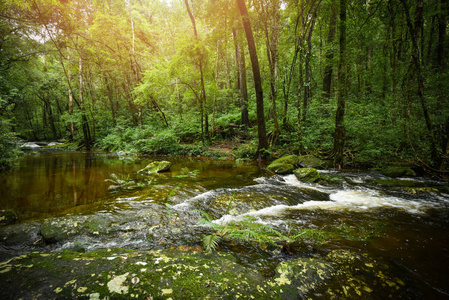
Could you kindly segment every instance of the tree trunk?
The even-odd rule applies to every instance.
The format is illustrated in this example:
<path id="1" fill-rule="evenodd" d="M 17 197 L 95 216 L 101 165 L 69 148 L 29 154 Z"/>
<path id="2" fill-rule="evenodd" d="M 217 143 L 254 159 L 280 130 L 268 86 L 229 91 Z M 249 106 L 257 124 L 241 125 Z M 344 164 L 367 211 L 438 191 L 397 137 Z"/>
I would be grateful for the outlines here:
<path id="1" fill-rule="evenodd" d="M 312 36 L 315 24 L 316 17 L 316 13 L 312 14 L 310 22 L 311 22 L 307 38 L 307 51 L 305 59 L 305 81 L 304 90 L 302 118 L 305 124 L 307 120 L 307 108 L 309 103 L 309 99 L 311 99 L 312 95 L 311 90 L 312 78 L 311 74 L 312 72 L 310 63 L 312 54 Z"/>
<path id="2" fill-rule="evenodd" d="M 90 146 L 91 142 L 90 130 L 88 122 L 84 105 L 84 99 L 83 94 L 84 94 L 83 73 L 83 63 L 81 55 L 79 58 L 79 91 L 80 95 L 79 102 L 82 115 L 82 125 L 83 129 L 84 145 L 85 143 L 86 150 L 90 150 L 91 144 Z"/>
<path id="3" fill-rule="evenodd" d="M 343 167 L 343 156 L 345 141 L 345 127 L 344 122 L 345 108 L 346 86 L 346 16 L 346 0 L 340 0 L 340 18 L 339 22 L 340 38 L 340 58 L 338 68 L 338 91 L 337 102 L 336 121 L 336 125 L 334 139 L 334 166 L 339 169 Z"/>
<path id="4" fill-rule="evenodd" d="M 277 82 L 278 76 L 278 63 L 279 59 L 278 50 L 279 30 L 280 8 L 280 2 L 274 0 L 272 6 L 272 11 L 269 10 L 269 5 L 267 9 L 262 4 L 262 10 L 263 14 L 262 18 L 264 21 L 264 28 L 266 47 L 268 61 L 270 73 L 270 98 L 272 105 L 272 112 L 274 124 L 274 131 L 269 134 L 269 145 L 271 146 L 275 144 L 280 132 L 276 106 L 278 90 Z M 272 24 L 267 23 L 271 17 L 272 19 Z"/>
<path id="5" fill-rule="evenodd" d="M 249 16 L 244 0 L 236 0 L 242 19 L 243 25 L 245 30 L 252 67 L 253 73 L 256 96 L 257 117 L 258 129 L 258 137 L 259 143 L 258 147 L 259 157 L 261 149 L 268 149 L 268 144 L 267 139 L 264 113 L 263 92 L 259 66 L 256 48 L 254 39 L 251 27 Z"/>
<path id="6" fill-rule="evenodd" d="M 107 90 L 107 94 L 111 111 L 112 120 L 115 127 L 116 123 L 116 115 L 114 106 L 113 95 L 112 89 L 109 82 L 108 76 L 107 76 L 105 72 L 103 75 L 105 82 L 105 83 Z"/>
<path id="7" fill-rule="evenodd" d="M 337 21 L 337 14 L 338 10 L 336 2 L 332 0 L 331 9 L 331 15 L 329 21 L 329 30 L 326 44 L 328 48 L 325 55 L 326 59 L 326 64 L 324 72 L 323 85 L 322 93 L 323 99 L 325 104 L 328 104 L 331 93 L 332 80 L 333 74 L 333 63 L 334 51 L 332 45 L 334 41 L 336 33 Z"/>
<path id="8" fill-rule="evenodd" d="M 205 118 L 205 131 L 206 139 L 209 140 L 210 138 L 209 134 L 208 115 L 205 89 L 203 69 L 203 59 L 202 54 L 201 54 L 198 49 L 197 55 L 198 55 L 200 73 L 201 89 L 201 97 L 200 101 L 201 103 L 200 107 L 201 111 L 201 120 L 202 134 L 203 132 L 203 115 Z M 194 32 L 195 42 L 198 42 L 198 36 L 196 26 L 195 18 L 193 15 L 189 5 L 188 0 L 184 0 L 185 5 L 188 13 L 191 20 Z"/>
<path id="9" fill-rule="evenodd" d="M 448 95 L 444 92 L 444 88 L 445 82 L 443 79 L 445 75 L 446 68 L 445 55 L 446 57 L 445 48 L 446 38 L 447 18 L 448 12 L 449 14 L 448 0 L 440 0 L 440 3 L 438 19 L 438 35 L 437 56 L 437 60 L 439 77 L 438 84 L 437 106 L 437 111 L 440 113 L 444 112 L 444 107 L 445 103 L 448 103 Z M 449 137 L 449 115 L 446 110 L 446 114 L 442 116 L 443 122 L 438 130 L 440 138 L 439 137 L 442 156 L 446 156 L 446 161 L 448 156 L 447 156 Z M 443 168 L 444 161 L 441 159 L 436 163 L 438 163 L 437 167 Z"/>
<path id="10" fill-rule="evenodd" d="M 426 126 L 430 139 L 430 151 L 432 164 L 435 168 L 441 162 L 441 158 L 438 153 L 436 145 L 432 122 L 428 110 L 427 102 L 424 93 L 425 89 L 424 84 L 424 78 L 422 73 L 421 60 L 419 45 L 419 37 L 423 23 L 423 0 L 417 0 L 417 6 L 415 14 L 415 24 L 413 24 L 410 15 L 408 4 L 406 0 L 401 0 L 406 15 L 407 25 L 412 43 L 412 64 L 414 64 L 417 83 L 417 94 L 420 101 Z"/>
<path id="11" fill-rule="evenodd" d="M 248 105 L 247 81 L 246 72 L 246 64 L 244 50 L 241 44 L 241 42 L 236 30 L 234 28 L 233 33 L 235 43 L 238 74 L 238 81 L 240 93 L 241 117 L 241 123 L 247 130 L 250 126 L 249 122 Z"/>

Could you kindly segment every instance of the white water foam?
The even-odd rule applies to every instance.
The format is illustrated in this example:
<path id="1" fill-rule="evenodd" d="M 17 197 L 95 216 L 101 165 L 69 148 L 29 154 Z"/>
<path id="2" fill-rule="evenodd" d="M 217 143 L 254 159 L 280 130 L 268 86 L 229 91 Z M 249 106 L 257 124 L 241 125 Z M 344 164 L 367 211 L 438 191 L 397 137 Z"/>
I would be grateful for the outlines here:
<path id="1" fill-rule="evenodd" d="M 281 217 L 286 211 L 299 210 L 314 210 L 345 211 L 363 212 L 378 208 L 389 208 L 407 211 L 412 214 L 424 214 L 428 208 L 432 206 L 430 202 L 422 202 L 381 195 L 377 191 L 369 189 L 361 189 L 359 190 L 341 190 L 334 193 L 330 194 L 330 201 L 308 201 L 294 206 L 282 205 L 276 205 L 264 208 L 259 210 L 246 213 L 238 216 L 226 215 L 214 222 L 220 224 L 226 224 L 233 221 L 241 221 L 246 216 L 250 216 L 258 218 L 265 217 Z"/>
<path id="2" fill-rule="evenodd" d="M 20 146 L 22 148 L 39 148 L 42 147 L 37 144 L 33 142 L 28 142 Z"/>

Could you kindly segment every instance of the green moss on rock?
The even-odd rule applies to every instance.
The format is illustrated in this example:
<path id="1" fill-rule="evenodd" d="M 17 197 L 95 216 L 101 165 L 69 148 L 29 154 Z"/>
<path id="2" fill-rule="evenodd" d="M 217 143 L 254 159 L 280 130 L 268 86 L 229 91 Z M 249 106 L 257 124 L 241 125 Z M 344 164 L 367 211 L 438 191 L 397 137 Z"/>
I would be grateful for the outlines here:
<path id="1" fill-rule="evenodd" d="M 290 164 L 294 166 L 297 166 L 300 162 L 300 160 L 298 156 L 296 155 L 287 155 L 289 156 L 284 156 L 280 158 L 273 161 L 272 164 Z"/>
<path id="2" fill-rule="evenodd" d="M 319 180 L 320 179 L 320 175 L 318 171 L 316 169 L 312 168 L 302 168 L 300 169 L 294 170 L 293 172 L 298 179 L 299 180 L 309 182 L 315 182 Z"/>
<path id="3" fill-rule="evenodd" d="M 267 167 L 268 169 L 269 170 L 277 174 L 282 174 L 280 175 L 287 174 L 291 174 L 295 168 L 292 164 L 284 163 L 272 163 Z"/>
<path id="4" fill-rule="evenodd" d="M 302 258 L 281 262 L 276 269 L 274 277 L 266 278 L 253 267 L 239 265 L 231 254 L 221 253 L 187 252 L 178 250 L 134 251 L 119 249 L 105 249 L 88 253 L 65 251 L 46 253 L 34 253 L 14 257 L 6 261 L 0 262 L 0 282 L 6 283 L 1 286 L 1 299 L 73 299 L 77 298 L 104 299 L 217 299 L 297 299 L 308 298 L 320 295 L 327 299 L 380 299 L 384 294 L 396 299 L 403 294 L 406 287 L 403 281 L 393 275 L 387 265 L 367 257 L 340 250 L 330 252 L 326 258 Z"/>
<path id="5" fill-rule="evenodd" d="M 416 174 L 411 168 L 407 167 L 388 167 L 390 168 L 386 168 L 376 169 L 378 170 L 384 175 L 390 177 L 394 177 L 392 178 L 406 176 L 412 177 L 416 177 Z"/>

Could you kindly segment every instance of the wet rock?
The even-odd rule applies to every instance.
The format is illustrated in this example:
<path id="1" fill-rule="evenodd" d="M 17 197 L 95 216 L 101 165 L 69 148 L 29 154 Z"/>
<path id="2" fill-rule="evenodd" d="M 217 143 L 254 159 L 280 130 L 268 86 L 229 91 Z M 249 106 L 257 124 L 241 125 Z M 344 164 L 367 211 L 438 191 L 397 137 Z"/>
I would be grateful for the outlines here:
<path id="1" fill-rule="evenodd" d="M 394 276 L 388 266 L 367 257 L 340 250 L 334 251 L 324 258 L 302 258 L 281 262 L 275 269 L 274 275 L 268 278 L 262 276 L 258 270 L 248 265 L 241 265 L 231 254 L 221 253 L 208 253 L 193 251 L 197 247 L 179 247 L 173 250 L 143 251 L 134 251 L 122 249 L 107 249 L 86 253 L 67 251 L 21 255 L 0 263 L 0 296 L 4 299 L 57 299 L 89 298 L 94 299 L 147 299 L 216 299 L 302 299 L 306 298 L 321 299 L 383 299 L 387 294 L 390 299 L 407 298 L 405 282 Z"/>
<path id="2" fill-rule="evenodd" d="M 272 164 L 290 164 L 296 167 L 298 167 L 300 162 L 300 160 L 298 156 L 296 155 L 287 155 L 289 156 L 284 156 L 280 158 L 273 161 Z"/>
<path id="3" fill-rule="evenodd" d="M 110 249 L 82 254 L 71 252 L 57 252 L 45 254 L 34 253 L 28 256 L 20 256 L 0 264 L 0 282 L 8 284 L 3 284 L 0 294 L 3 299 L 14 299 L 18 298 L 29 299 L 39 298 L 48 299 L 100 298 L 125 299 L 135 298 L 140 299 L 192 299 L 223 298 L 244 298 L 252 296 L 256 299 L 273 299 L 278 292 L 276 286 L 271 287 L 257 271 L 237 264 L 235 258 L 229 254 L 193 252 L 173 250 L 155 251 L 129 251 L 117 249 Z"/>
<path id="4" fill-rule="evenodd" d="M 415 172 L 410 168 L 408 167 L 388 167 L 390 168 L 386 168 L 376 169 L 378 170 L 384 175 L 389 177 L 393 177 L 393 178 L 405 176 L 411 177 L 415 177 L 417 176 Z"/>
<path id="5" fill-rule="evenodd" d="M 269 170 L 277 174 L 283 175 L 284 174 L 291 174 L 295 168 L 294 165 L 286 163 L 272 163 L 267 167 L 268 169 Z"/>
<path id="6" fill-rule="evenodd" d="M 170 170 L 171 164 L 170 162 L 166 161 L 154 161 L 146 166 L 146 167 L 138 171 L 138 173 L 147 173 L 145 174 L 158 173 L 165 172 L 169 170 Z"/>
<path id="7" fill-rule="evenodd" d="M 325 169 L 332 167 L 332 162 L 324 160 L 321 159 L 311 155 L 304 155 L 298 157 L 299 162 L 298 164 L 302 167 L 306 168 Z"/>
<path id="8" fill-rule="evenodd" d="M 8 257 L 12 255 L 16 255 L 23 252 L 27 250 L 30 251 L 32 248 L 43 245 L 42 238 L 40 235 L 40 224 L 37 222 L 30 222 L 26 223 L 15 224 L 11 225 L 0 228 L 0 261 L 2 257 Z"/>
<path id="9" fill-rule="evenodd" d="M 0 226 L 2 225 L 9 224 L 13 223 L 18 220 L 18 217 L 16 213 L 12 210 L 0 210 Z"/>
<path id="10" fill-rule="evenodd" d="M 397 277 L 395 275 L 388 265 L 384 264 L 365 256 L 356 254 L 343 250 L 337 250 L 330 252 L 325 258 L 302 258 L 294 260 L 281 262 L 277 268 L 275 277 L 270 281 L 279 285 L 283 292 L 282 299 L 301 299 L 305 298 L 322 299 L 384 299 L 386 294 L 391 299 L 398 299 L 407 298 L 406 289 L 404 281 Z"/>
<path id="11" fill-rule="evenodd" d="M 293 172 L 298 179 L 298 180 L 302 181 L 311 182 L 315 182 L 319 180 L 320 179 L 320 175 L 318 171 L 316 169 L 312 168 L 303 168 L 295 170 Z"/>
<path id="12" fill-rule="evenodd" d="M 89 215 L 91 216 L 69 216 L 65 217 L 48 219 L 44 221 L 41 227 L 40 232 L 46 243 L 53 243 L 66 241 L 74 237 L 84 235 L 103 235 L 108 234 L 110 230 L 111 220 L 105 217 L 101 216 Z"/>

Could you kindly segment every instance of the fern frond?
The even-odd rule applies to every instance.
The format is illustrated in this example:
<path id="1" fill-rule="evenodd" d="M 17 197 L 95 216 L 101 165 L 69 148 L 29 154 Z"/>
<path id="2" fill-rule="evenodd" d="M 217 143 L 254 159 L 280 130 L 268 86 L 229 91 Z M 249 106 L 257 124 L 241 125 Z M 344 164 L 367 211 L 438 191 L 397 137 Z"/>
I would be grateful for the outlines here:
<path id="1" fill-rule="evenodd" d="M 217 235 L 214 233 L 215 234 L 204 236 L 203 239 L 203 245 L 207 253 L 215 250 L 218 246 L 219 243 L 221 239 L 221 237 Z"/>

